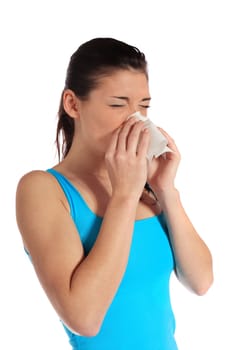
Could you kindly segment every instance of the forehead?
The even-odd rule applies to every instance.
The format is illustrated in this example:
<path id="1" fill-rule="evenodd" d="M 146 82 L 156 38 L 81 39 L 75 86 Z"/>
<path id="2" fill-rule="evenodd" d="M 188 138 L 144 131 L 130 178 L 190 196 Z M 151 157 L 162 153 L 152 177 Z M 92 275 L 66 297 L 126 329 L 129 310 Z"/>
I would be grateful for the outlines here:
<path id="1" fill-rule="evenodd" d="M 108 75 L 98 78 L 98 85 L 97 90 L 102 93 L 111 95 L 126 94 L 126 95 L 131 94 L 134 92 L 138 94 L 149 95 L 149 90 L 148 81 L 145 73 L 139 71 L 133 70 L 118 70 Z"/>

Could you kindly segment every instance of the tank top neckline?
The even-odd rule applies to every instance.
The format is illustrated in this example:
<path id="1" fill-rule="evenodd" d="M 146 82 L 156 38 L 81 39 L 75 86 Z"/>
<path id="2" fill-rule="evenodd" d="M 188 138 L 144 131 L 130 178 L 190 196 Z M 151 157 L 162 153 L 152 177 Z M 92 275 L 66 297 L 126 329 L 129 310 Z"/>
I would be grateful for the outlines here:
<path id="1" fill-rule="evenodd" d="M 50 168 L 46 171 L 59 175 L 57 176 L 61 176 L 72 188 L 78 195 L 84 204 L 91 214 L 98 218 L 99 220 L 103 220 L 103 216 L 101 216 L 95 213 L 90 207 L 84 199 L 80 192 L 78 190 L 68 178 L 60 172 L 53 168 Z M 135 220 L 136 223 L 152 220 L 158 220 L 162 215 L 162 210 L 159 214 Z"/>

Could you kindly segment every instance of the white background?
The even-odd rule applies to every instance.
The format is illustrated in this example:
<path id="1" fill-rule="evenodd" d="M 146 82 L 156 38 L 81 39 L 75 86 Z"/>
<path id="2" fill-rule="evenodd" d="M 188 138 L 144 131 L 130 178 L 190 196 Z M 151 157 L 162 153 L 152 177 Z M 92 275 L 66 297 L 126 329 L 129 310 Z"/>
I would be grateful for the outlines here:
<path id="1" fill-rule="evenodd" d="M 15 191 L 18 180 L 25 172 L 35 169 L 45 169 L 56 163 L 54 142 L 56 123 L 56 114 L 70 55 L 85 41 L 98 36 L 111 36 L 139 47 L 146 54 L 149 64 L 151 94 L 153 99 L 150 117 L 173 136 L 182 154 L 182 160 L 177 177 L 177 184 L 186 210 L 202 237 L 211 249 L 214 261 L 215 283 L 204 297 L 195 296 L 187 290 L 173 277 L 171 281 L 171 295 L 177 322 L 177 340 L 180 350 L 233 349 L 232 330 L 233 295 L 232 276 L 232 203 L 233 199 L 232 180 L 232 135 L 233 129 L 230 125 L 233 114 L 233 22 L 232 1 L 185 0 L 137 1 L 70 1 L 8 1 L 0 3 L 0 81 L 1 113 L 0 117 L 1 177 L 0 185 L 1 203 L 0 267 L 1 289 L 0 348 L 5 350 L 12 349 L 34 349 L 69 349 L 68 341 L 56 314 L 49 303 L 36 278 L 32 267 L 25 254 L 15 220 Z"/>

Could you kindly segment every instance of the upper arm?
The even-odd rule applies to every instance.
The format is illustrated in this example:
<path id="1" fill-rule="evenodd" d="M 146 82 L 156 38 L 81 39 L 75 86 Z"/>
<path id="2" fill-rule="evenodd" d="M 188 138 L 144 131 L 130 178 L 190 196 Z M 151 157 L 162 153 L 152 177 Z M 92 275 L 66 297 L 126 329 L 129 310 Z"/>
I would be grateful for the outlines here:
<path id="1" fill-rule="evenodd" d="M 41 284 L 55 309 L 62 319 L 66 319 L 68 311 L 71 306 L 69 297 L 72 274 L 75 269 L 81 262 L 84 258 L 84 250 L 76 228 L 67 207 L 64 203 L 65 197 L 56 180 L 48 173 L 40 171 L 34 171 L 23 176 L 18 185 L 16 196 L 16 211 L 17 223 L 24 243 L 26 248 L 29 252 L 35 269 Z"/>

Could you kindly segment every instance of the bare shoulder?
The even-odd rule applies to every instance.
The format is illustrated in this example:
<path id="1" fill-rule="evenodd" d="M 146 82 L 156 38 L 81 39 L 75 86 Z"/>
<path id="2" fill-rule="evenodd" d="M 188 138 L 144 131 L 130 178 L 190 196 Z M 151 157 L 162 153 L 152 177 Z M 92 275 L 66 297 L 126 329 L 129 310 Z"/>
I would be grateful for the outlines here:
<path id="1" fill-rule="evenodd" d="M 61 200 L 67 209 L 69 207 L 64 194 L 60 186 L 57 181 L 53 175 L 46 171 L 40 170 L 33 170 L 23 175 L 19 181 L 17 186 L 16 197 L 17 201 L 22 201 L 26 199 L 30 199 L 38 200 L 43 197 L 46 196 L 47 199 L 53 197 Z"/>
<path id="2" fill-rule="evenodd" d="M 41 170 L 34 170 L 27 173 L 22 176 L 18 183 L 17 190 L 36 190 L 37 188 L 41 189 L 49 186 L 50 187 L 52 186 L 54 189 L 56 183 L 53 178 L 53 176 L 49 173 L 45 171 Z"/>
<path id="3" fill-rule="evenodd" d="M 54 247 L 55 243 L 63 247 L 68 244 L 67 242 L 74 239 L 76 243 L 76 247 L 81 250 L 81 243 L 78 237 L 78 232 L 70 215 L 69 204 L 64 200 L 65 196 L 63 191 L 56 179 L 53 175 L 45 171 L 36 170 L 25 174 L 19 181 L 16 193 L 16 220 L 25 245 L 35 260 L 35 256 L 42 254 L 42 250 L 49 249 L 48 247 Z M 49 252 L 49 256 L 51 256 L 52 252 Z M 40 252 L 40 244 L 42 248 Z"/>
<path id="4" fill-rule="evenodd" d="M 60 186 L 54 176 L 49 173 L 45 171 L 39 170 L 34 170 L 29 172 L 22 176 L 18 183 L 16 193 L 16 217 L 19 227 L 19 228 L 23 228 L 27 223 L 33 224 L 33 222 L 37 223 L 42 220 L 46 222 L 49 220 L 49 216 L 53 215 L 61 207 L 65 208 L 67 213 L 69 210 L 69 206 L 66 199 L 64 194 Z"/>

